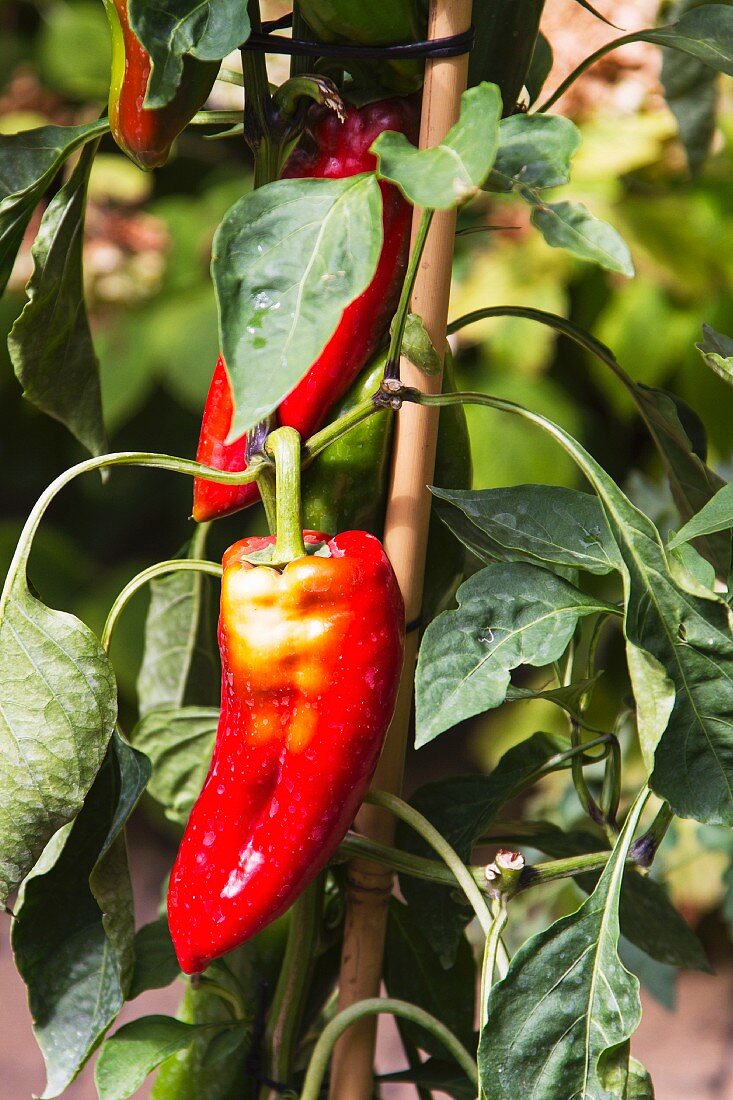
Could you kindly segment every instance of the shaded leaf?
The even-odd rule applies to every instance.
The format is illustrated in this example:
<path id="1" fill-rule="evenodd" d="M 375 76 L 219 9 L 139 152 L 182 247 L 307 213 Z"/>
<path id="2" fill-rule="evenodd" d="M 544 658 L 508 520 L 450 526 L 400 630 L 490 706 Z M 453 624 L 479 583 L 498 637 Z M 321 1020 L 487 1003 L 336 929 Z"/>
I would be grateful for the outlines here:
<path id="1" fill-rule="evenodd" d="M 149 108 L 161 108 L 171 100 L 181 82 L 184 55 L 188 54 L 200 61 L 219 61 L 246 41 L 250 33 L 250 25 L 246 6 L 235 0 L 129 0 L 128 14 L 131 27 L 150 55 L 152 66 L 144 105 Z"/>
<path id="2" fill-rule="evenodd" d="M 491 775 L 459 776 L 426 784 L 411 797 L 411 805 L 430 820 L 452 845 L 464 861 L 468 861 L 474 847 L 493 823 L 501 808 L 528 784 L 535 779 L 555 756 L 570 747 L 568 740 L 548 734 L 539 733 L 506 752 Z M 404 897 L 418 915 L 423 932 L 440 957 L 444 966 L 452 964 L 464 927 L 472 913 L 461 893 L 402 874 L 400 878 L 400 887 Z M 407 851 L 426 856 L 433 854 L 424 841 L 405 825 L 398 825 L 398 844 Z"/>
<path id="3" fill-rule="evenodd" d="M 202 788 L 211 757 L 219 715 L 218 709 L 188 707 L 184 708 L 161 708 L 151 711 L 137 724 L 131 736 L 132 743 L 150 759 L 153 771 L 148 787 L 149 794 L 162 805 L 169 820 L 183 826 L 187 821 L 194 802 Z"/>
<path id="4" fill-rule="evenodd" d="M 214 644 L 216 630 L 211 580 L 199 571 L 181 571 L 153 579 L 150 585 L 150 603 L 146 619 L 143 658 L 137 682 L 138 705 L 141 718 L 158 707 L 180 707 L 187 703 L 217 704 L 219 692 L 219 667 Z M 206 526 L 202 524 L 180 557 L 201 558 L 205 550 Z"/>
<path id="5" fill-rule="evenodd" d="M 180 970 L 173 946 L 166 917 L 162 917 L 142 927 L 135 933 L 134 950 L 135 961 L 129 988 L 126 993 L 126 1000 L 132 1000 L 147 990 L 167 987 L 179 975 Z"/>
<path id="6" fill-rule="evenodd" d="M 27 285 L 28 301 L 9 334 L 8 345 L 16 375 L 24 389 L 24 396 L 45 413 L 61 421 L 93 455 L 102 454 L 108 449 L 103 417 L 98 361 L 95 353 L 85 304 L 82 265 L 84 218 L 88 182 L 97 142 L 86 145 L 71 176 L 51 201 L 44 214 L 32 251 L 34 270 Z"/>
<path id="7" fill-rule="evenodd" d="M 402 355 L 426 375 L 434 375 L 440 373 L 442 365 L 441 359 L 433 344 L 421 318 L 416 314 L 408 313 L 402 342 L 400 350 Z"/>
<path id="8" fill-rule="evenodd" d="M 459 205 L 474 195 L 484 182 L 492 166 L 498 145 L 501 100 L 497 86 L 483 82 L 463 93 L 461 100 L 461 112 L 458 120 L 439 145 L 425 149 L 416 149 L 403 134 L 387 131 L 381 134 L 371 147 L 378 159 L 378 175 L 397 184 L 412 204 L 427 209 L 448 209 Z"/>
<path id="9" fill-rule="evenodd" d="M 457 590 L 458 609 L 442 613 L 426 629 L 420 649 L 416 678 L 416 747 L 422 746 L 462 720 L 500 705 L 505 699 L 512 669 L 521 665 L 544 666 L 559 658 L 567 647 L 580 617 L 614 610 L 603 601 L 586 595 L 560 577 L 531 565 L 514 563 L 490 565 L 473 576 Z"/>
<path id="10" fill-rule="evenodd" d="M 484 490 L 454 491 L 432 488 L 433 495 L 461 511 L 489 540 L 487 547 L 495 544 L 533 560 L 587 570 L 602 575 L 620 567 L 620 559 L 597 497 L 570 489 L 541 485 L 522 485 L 514 487 Z M 444 514 L 447 523 L 451 527 L 451 517 Z"/>
<path id="11" fill-rule="evenodd" d="M 33 211 L 66 158 L 83 144 L 102 134 L 109 127 L 105 119 L 96 122 L 74 127 L 46 126 L 12 135 L 0 135 L 0 157 L 3 167 L 0 183 L 0 294 L 4 289 Z"/>
<path id="12" fill-rule="evenodd" d="M 717 71 L 733 76 L 733 10 L 721 2 L 698 7 L 686 12 L 673 24 L 637 33 L 634 37 L 679 50 L 697 59 Z"/>
<path id="13" fill-rule="evenodd" d="M 630 277 L 634 276 L 634 266 L 628 246 L 613 227 L 592 215 L 583 204 L 565 201 L 557 203 L 533 203 L 532 222 L 550 246 L 562 248 L 579 258 L 596 263 L 608 270 Z"/>
<path id="14" fill-rule="evenodd" d="M 417 912 L 392 897 L 390 903 L 385 954 L 384 980 L 390 996 L 420 1005 L 443 1022 L 468 1049 L 473 1045 L 473 1030 L 476 969 L 472 951 L 465 937 L 460 938 L 451 969 L 443 968 L 433 946 L 425 935 L 423 923 Z M 428 1033 L 401 1019 L 398 1027 L 412 1044 L 439 1058 L 445 1052 L 440 1042 Z"/>
<path id="15" fill-rule="evenodd" d="M 107 757 L 81 811 L 60 844 L 54 842 L 24 885 L 13 928 L 13 945 L 17 966 L 28 987 L 35 1033 L 47 1066 L 46 1098 L 61 1094 L 86 1062 L 121 1008 L 132 971 L 134 926 L 131 888 L 122 829 L 143 790 L 149 773 L 146 760 L 115 735 Z"/>
<path id="16" fill-rule="evenodd" d="M 509 191 L 519 184 L 535 189 L 551 188 L 567 183 L 570 177 L 571 162 L 581 143 L 581 136 L 576 126 L 568 119 L 561 116 L 541 114 L 517 114 L 502 120 L 499 133 L 499 144 L 495 162 L 488 181 L 489 187 L 502 191 Z"/>
<path id="17" fill-rule="evenodd" d="M 535 44 L 529 69 L 526 75 L 525 83 L 529 96 L 530 104 L 534 104 L 538 98 L 547 79 L 552 69 L 554 61 L 553 51 L 550 43 L 545 35 L 539 31 Z"/>
<path id="18" fill-rule="evenodd" d="M 382 244 L 381 195 L 373 174 L 337 179 L 287 179 L 271 183 L 243 197 L 229 209 L 214 238 L 212 270 L 219 310 L 222 347 L 230 377 L 235 405 L 230 435 L 233 440 L 271 413 L 307 372 L 335 330 L 346 307 L 364 291 L 374 275 Z"/>
<path id="19" fill-rule="evenodd" d="M 116 684 L 113 670 L 95 635 L 80 621 L 68 614 L 52 610 L 31 595 L 24 578 L 15 575 L 7 581 L 0 608 L 0 893 L 3 899 L 19 885 L 56 831 L 77 816 L 102 762 L 116 719 Z"/>
<path id="20" fill-rule="evenodd" d="M 596 889 L 579 910 L 527 941 L 512 959 L 506 976 L 489 994 L 486 1024 L 479 1043 L 479 1071 L 482 1090 L 494 1100 L 513 1099 L 518 1095 L 581 1097 L 585 1100 L 607 1100 L 611 1097 L 624 1098 L 629 1069 L 628 1041 L 638 1025 L 641 1015 L 638 980 L 625 969 L 618 955 L 619 926 L 618 907 L 626 857 L 646 799 L 642 795 L 634 805 Z"/>
<path id="21" fill-rule="evenodd" d="M 377 1078 L 379 1083 L 414 1084 L 430 1092 L 435 1091 L 446 1094 L 454 1100 L 476 1100 L 476 1087 L 461 1071 L 455 1062 L 444 1061 L 439 1058 L 430 1058 L 419 1066 L 387 1074 L 380 1074 Z"/>
<path id="22" fill-rule="evenodd" d="M 704 338 L 696 346 L 700 352 L 705 363 L 712 369 L 725 381 L 733 386 L 733 339 L 723 334 L 716 332 L 711 326 L 704 324 L 702 328 Z"/>

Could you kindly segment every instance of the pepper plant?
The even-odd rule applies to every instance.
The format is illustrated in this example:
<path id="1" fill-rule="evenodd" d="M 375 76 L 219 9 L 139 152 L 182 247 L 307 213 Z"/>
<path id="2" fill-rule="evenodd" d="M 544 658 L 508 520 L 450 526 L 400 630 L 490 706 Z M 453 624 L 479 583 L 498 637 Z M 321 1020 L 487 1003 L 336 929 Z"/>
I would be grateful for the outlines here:
<path id="1" fill-rule="evenodd" d="M 387 1080 L 412 1086 L 417 1096 L 610 1100 L 654 1095 L 650 1076 L 629 1051 L 642 1011 L 635 967 L 708 968 L 704 950 L 656 877 L 656 854 L 676 820 L 733 825 L 733 623 L 729 601 L 733 491 L 707 463 L 704 425 L 676 395 L 638 384 L 594 334 L 527 301 L 505 306 L 487 285 L 485 308 L 445 321 L 438 306 L 419 313 L 420 286 L 447 302 L 451 249 L 436 263 L 430 241 L 450 239 L 454 225 L 488 232 L 498 203 L 525 204 L 544 243 L 623 278 L 634 277 L 633 256 L 618 230 L 563 194 L 581 138 L 573 122 L 549 109 L 585 69 L 618 45 L 643 40 L 664 49 L 663 80 L 692 172 L 699 170 L 714 138 L 717 75 L 733 75 L 733 10 L 726 4 L 666 4 L 657 25 L 611 41 L 550 92 L 551 45 L 540 31 L 543 0 L 476 0 L 472 33 L 448 1 L 296 2 L 292 43 L 244 0 L 105 0 L 114 39 L 109 110 L 91 123 L 40 127 L 0 138 L 0 273 L 4 287 L 36 209 L 41 207 L 25 304 L 9 335 L 10 358 L 27 399 L 67 428 L 89 454 L 42 491 L 18 542 L 0 599 L 0 882 L 47 1076 L 44 1097 L 61 1096 L 92 1056 L 100 1100 L 133 1097 L 151 1072 L 155 1100 L 321 1097 L 349 1034 L 372 1061 L 368 1018 L 394 1015 L 409 1068 L 368 1082 L 332 1073 L 333 1100 L 368 1100 Z M 250 149 L 254 175 L 218 226 L 211 255 L 221 349 L 203 416 L 197 460 L 145 451 L 108 452 L 94 342 L 82 291 L 84 219 L 89 178 L 99 147 L 112 141 L 145 169 L 164 164 L 186 126 Z M 446 335 L 499 315 L 551 328 L 599 360 L 631 399 L 659 455 L 679 518 L 669 538 L 572 434 L 524 403 L 455 388 Z M 100 638 L 79 618 L 46 605 L 27 564 L 47 509 L 72 479 L 122 466 L 152 467 L 196 481 L 191 544 L 139 572 L 114 600 Z M 539 731 L 506 751 L 490 774 L 443 775 L 405 799 L 369 783 L 385 737 L 389 759 L 413 693 L 412 658 L 418 637 L 413 729 L 418 749 L 502 705 L 540 699 L 563 715 L 564 733 Z M 528 448 L 541 432 L 580 470 L 586 489 L 533 485 L 488 488 L 471 482 L 465 407 L 490 408 L 524 423 Z M 136 929 L 124 828 L 144 794 L 183 839 L 158 920 Z M 151 589 L 135 724 L 120 725 L 110 642 L 132 596 Z M 522 897 L 571 881 L 578 889 L 575 906 L 529 930 Z M 116 1026 L 123 1004 L 183 980 L 178 1016 L 144 1015 Z M 699 368 L 733 381 L 733 339 L 706 327 Z M 238 513 L 245 532 L 220 565 L 206 556 L 214 519 Z M 361 941 L 370 870 L 399 876 L 399 894 L 375 890 L 377 936 Z M 599 681 L 620 637 L 625 664 L 612 713 L 598 702 Z M 242 110 L 200 109 L 216 79 L 244 87 Z M 418 566 L 405 580 L 404 562 L 387 560 L 398 529 L 409 531 Z M 292 52 L 290 76 L 278 87 L 269 81 L 265 53 Z M 207 603 L 221 582 L 220 667 Z M 348 981 L 355 943 L 371 976 L 355 991 Z M 455 123 L 427 141 L 440 97 Z M 565 808 L 537 815 L 543 790 L 563 791 Z M 396 487 L 408 461 L 417 475 L 407 507 Z M 418 448 L 406 432 L 416 407 L 425 430 Z M 113 508 L 119 478 L 108 477 L 102 506 Z M 392 844 L 373 822 L 398 823 Z M 245 509 L 261 498 L 257 532 Z M 453 73 L 454 100 L 438 78 Z"/>

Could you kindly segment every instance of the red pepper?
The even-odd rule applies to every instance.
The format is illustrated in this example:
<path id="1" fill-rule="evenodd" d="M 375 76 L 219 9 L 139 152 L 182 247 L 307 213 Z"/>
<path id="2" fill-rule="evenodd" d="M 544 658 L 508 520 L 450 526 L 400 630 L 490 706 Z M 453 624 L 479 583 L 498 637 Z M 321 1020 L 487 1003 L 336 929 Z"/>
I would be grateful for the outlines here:
<path id="1" fill-rule="evenodd" d="M 186 56 L 181 84 L 170 102 L 162 108 L 149 109 L 143 106 L 151 68 L 151 58 L 130 28 L 127 10 L 128 0 L 104 0 L 112 37 L 112 63 L 109 102 L 110 127 L 116 142 L 125 153 L 144 170 L 162 166 L 168 158 L 172 143 L 207 99 L 219 70 L 219 62 L 201 62 Z"/>
<path id="2" fill-rule="evenodd" d="M 304 531 L 306 545 L 323 544 L 317 553 L 294 558 L 281 571 L 266 565 L 253 565 L 245 558 L 274 544 L 274 537 L 249 538 L 235 544 L 224 554 L 219 637 L 222 661 L 222 707 L 213 757 L 202 792 L 192 810 L 171 875 L 168 897 L 169 925 L 180 965 L 187 974 L 201 971 L 215 958 L 241 944 L 279 916 L 322 869 L 346 833 L 367 790 L 393 710 L 402 662 L 404 635 L 404 606 L 394 573 L 378 539 L 364 532 L 350 531 L 333 537 Z"/>
<path id="3" fill-rule="evenodd" d="M 405 271 L 411 221 L 411 208 L 394 186 L 382 182 L 383 214 L 383 246 L 376 272 L 368 288 L 344 312 L 338 327 L 309 372 L 280 405 L 277 423 L 294 427 L 306 438 L 320 427 L 332 406 L 340 399 L 382 342 L 397 303 Z M 320 113 L 312 132 L 315 147 L 300 147 L 288 158 L 282 178 L 343 178 L 376 168 L 376 159 L 368 149 L 383 130 L 395 130 L 416 138 L 417 116 L 414 100 L 394 98 L 356 107 L 348 106 L 344 123 L 332 112 Z M 233 409 L 229 381 L 222 357 L 217 362 L 205 406 L 197 454 L 198 461 L 225 470 L 245 470 L 246 435 L 228 445 L 224 442 L 230 429 Z M 256 485 L 232 486 L 195 479 L 193 517 L 200 522 L 234 512 L 253 503 L 258 497 Z"/>

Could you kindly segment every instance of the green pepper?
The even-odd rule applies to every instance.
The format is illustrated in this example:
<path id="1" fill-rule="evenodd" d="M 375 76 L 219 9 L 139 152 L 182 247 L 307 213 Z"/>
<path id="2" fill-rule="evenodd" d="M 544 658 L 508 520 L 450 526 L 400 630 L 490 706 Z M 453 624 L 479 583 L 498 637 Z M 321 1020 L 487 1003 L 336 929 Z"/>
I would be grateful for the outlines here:
<path id="1" fill-rule="evenodd" d="M 426 5 L 420 0 L 300 0 L 299 7 L 300 14 L 321 41 L 369 46 L 393 45 L 422 40 L 426 37 Z M 421 87 L 424 62 L 420 59 L 396 60 L 350 60 L 343 65 L 365 88 L 405 95 Z"/>
<path id="2" fill-rule="evenodd" d="M 372 416 L 324 451 L 304 473 L 302 483 L 304 528 L 329 531 L 354 528 L 368 531 L 381 539 L 386 506 L 393 427 L 393 413 L 385 411 Z M 426 623 L 447 606 L 463 576 L 465 549 L 434 513 L 430 522 L 423 617 Z M 434 482 L 442 488 L 470 488 L 472 471 L 468 430 L 463 405 L 441 409 Z M 386 354 L 381 354 L 368 365 L 334 413 L 334 421 L 375 393 L 383 376 Z M 444 389 L 455 392 L 451 353 L 447 348 L 444 372 Z"/>

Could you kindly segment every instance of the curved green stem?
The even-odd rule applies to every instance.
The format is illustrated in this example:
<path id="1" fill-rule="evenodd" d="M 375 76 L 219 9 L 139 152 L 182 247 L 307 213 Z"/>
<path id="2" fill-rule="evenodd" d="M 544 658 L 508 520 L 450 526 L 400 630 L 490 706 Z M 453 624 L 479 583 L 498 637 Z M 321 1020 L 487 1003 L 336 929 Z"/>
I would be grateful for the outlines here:
<path id="1" fill-rule="evenodd" d="M 216 563 L 204 560 L 187 558 L 183 559 L 172 559 L 157 563 L 141 571 L 127 583 L 117 596 L 109 611 L 101 637 L 101 645 L 104 651 L 108 652 L 113 633 L 120 615 L 131 598 L 144 586 L 157 577 L 180 571 L 192 571 L 204 573 L 219 578 L 222 574 L 222 567 Z"/>
<path id="2" fill-rule="evenodd" d="M 197 982 L 195 987 L 205 992 L 214 994 L 227 1004 L 231 1010 L 235 1020 L 240 1021 L 245 1018 L 245 1014 L 243 1010 L 242 1005 L 236 995 L 214 980 L 203 975 Z"/>
<path id="3" fill-rule="evenodd" d="M 360 858 L 389 867 L 395 871 L 438 884 L 456 887 L 456 877 L 453 871 L 441 861 L 408 853 L 401 849 L 382 844 L 353 832 L 347 834 L 339 846 L 339 855 L 345 860 Z M 486 888 L 485 865 L 466 867 L 480 889 Z"/>
<path id="4" fill-rule="evenodd" d="M 625 45 L 647 40 L 648 32 L 642 31 L 625 35 L 602 46 L 578 65 L 543 104 L 536 109 L 536 113 L 543 113 L 556 103 L 572 84 L 586 71 L 599 60 L 614 50 Z"/>
<path id="5" fill-rule="evenodd" d="M 299 432 L 290 427 L 281 427 L 268 436 L 265 447 L 274 459 L 276 484 L 276 542 L 272 557 L 272 565 L 285 564 L 306 554 L 302 528 L 301 487 L 301 444 Z"/>
<path id="6" fill-rule="evenodd" d="M 265 1048 L 269 1055 L 268 1075 L 271 1080 L 286 1084 L 292 1080 L 297 1041 L 314 965 L 323 905 L 323 875 L 319 875 L 315 882 L 303 892 L 292 908 L 286 948 L 272 1004 L 269 1010 L 265 1038 Z M 268 1085 L 262 1089 L 263 1100 L 277 1100 L 277 1094 Z"/>
<path id="7" fill-rule="evenodd" d="M 118 452 L 87 459 L 64 471 L 49 485 L 37 501 L 27 519 L 22 531 L 7 573 L 0 601 L 0 617 L 3 612 L 10 591 L 20 569 L 26 562 L 34 536 L 47 509 L 59 491 L 79 475 L 109 467 L 129 465 L 154 468 L 201 477 L 217 482 L 239 485 L 254 481 L 254 472 L 250 470 L 239 472 L 224 472 L 194 461 L 161 454 L 145 452 Z"/>
<path id="8" fill-rule="evenodd" d="M 451 1031 L 440 1021 L 422 1009 L 403 1001 L 390 998 L 371 998 L 356 1003 L 338 1013 L 324 1028 L 314 1048 L 300 1095 L 300 1100 L 319 1100 L 327 1067 L 335 1044 L 343 1033 L 357 1021 L 369 1016 L 386 1013 L 405 1019 L 425 1029 L 443 1043 L 449 1053 L 461 1067 L 474 1088 L 478 1089 L 478 1073 L 475 1061 Z"/>
<path id="9" fill-rule="evenodd" d="M 493 985 L 502 933 L 506 925 L 508 917 L 507 900 L 505 896 L 500 896 L 495 903 L 496 910 L 490 931 L 486 939 L 483 955 L 480 988 L 479 1031 L 482 1032 L 486 1023 L 489 993 Z"/>
<path id="10" fill-rule="evenodd" d="M 241 110 L 237 111 L 231 110 L 207 110 L 197 112 L 192 118 L 188 125 L 200 126 L 213 125 L 234 125 L 241 124 L 242 116 Z"/>
<path id="11" fill-rule="evenodd" d="M 302 468 L 306 468 L 322 452 L 372 415 L 383 410 L 384 406 L 375 402 L 374 397 L 370 398 L 356 405 L 348 412 L 323 428 L 305 441 L 302 447 Z"/>
<path id="12" fill-rule="evenodd" d="M 472 874 L 453 848 L 436 828 L 421 814 L 400 798 L 382 791 L 370 791 L 365 800 L 390 811 L 393 815 L 407 824 L 433 848 L 451 870 L 473 910 L 485 935 L 489 934 L 493 921 L 490 909 Z"/>

